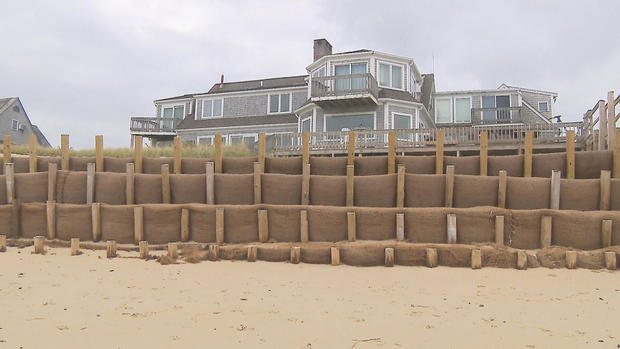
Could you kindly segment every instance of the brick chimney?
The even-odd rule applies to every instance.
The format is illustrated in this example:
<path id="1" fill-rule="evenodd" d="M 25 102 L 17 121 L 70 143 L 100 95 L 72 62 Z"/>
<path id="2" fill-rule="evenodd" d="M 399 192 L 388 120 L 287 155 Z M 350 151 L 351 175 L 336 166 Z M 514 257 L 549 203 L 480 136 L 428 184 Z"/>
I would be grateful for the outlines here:
<path id="1" fill-rule="evenodd" d="M 331 55 L 332 53 L 332 46 L 326 39 L 322 38 L 323 39 L 315 39 L 314 42 L 314 61 L 316 61 L 322 57 L 327 55 Z"/>

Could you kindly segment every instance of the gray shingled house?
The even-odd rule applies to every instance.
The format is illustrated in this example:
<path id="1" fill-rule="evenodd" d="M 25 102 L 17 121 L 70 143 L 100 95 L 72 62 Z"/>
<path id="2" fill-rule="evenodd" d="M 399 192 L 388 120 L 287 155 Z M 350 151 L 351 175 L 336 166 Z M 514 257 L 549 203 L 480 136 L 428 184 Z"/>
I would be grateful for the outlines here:
<path id="1" fill-rule="evenodd" d="M 3 140 L 4 136 L 11 135 L 11 143 L 16 144 L 29 144 L 29 135 L 34 134 L 37 136 L 38 143 L 40 146 L 49 147 L 51 146 L 49 142 L 38 127 L 32 124 L 18 96 L 8 98 L 0 98 L 0 141 Z"/>
<path id="2" fill-rule="evenodd" d="M 313 62 L 306 67 L 307 75 L 294 76 L 235 82 L 224 82 L 223 78 L 207 92 L 166 98 L 155 100 L 155 117 L 131 118 L 131 134 L 149 137 L 155 142 L 171 140 L 173 136 L 180 135 L 185 143 L 211 144 L 215 134 L 220 133 L 226 143 L 233 144 L 244 142 L 251 144 L 256 141 L 259 131 L 268 134 L 305 131 L 318 132 L 326 131 L 428 128 L 466 125 L 520 123 L 551 123 L 553 115 L 553 105 L 557 97 L 557 93 L 510 86 L 503 84 L 496 89 L 463 91 L 436 91 L 434 74 L 422 74 L 412 58 L 365 49 L 347 52 L 333 53 L 331 44 L 326 39 L 316 39 L 314 43 Z"/>

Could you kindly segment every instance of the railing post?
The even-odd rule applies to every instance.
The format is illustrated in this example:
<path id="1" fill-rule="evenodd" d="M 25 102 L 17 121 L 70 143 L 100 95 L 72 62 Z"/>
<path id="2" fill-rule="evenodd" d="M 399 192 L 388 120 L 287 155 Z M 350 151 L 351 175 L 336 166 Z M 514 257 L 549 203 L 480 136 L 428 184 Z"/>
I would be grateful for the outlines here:
<path id="1" fill-rule="evenodd" d="M 605 105 L 605 101 L 600 99 L 599 104 L 599 143 L 599 150 L 607 150 L 606 144 L 607 145 L 606 139 L 607 137 L 607 115 Z"/>
<path id="2" fill-rule="evenodd" d="M 616 126 L 615 111 L 615 104 L 614 91 L 608 91 L 608 99 L 607 110 L 608 118 L 607 116 L 608 122 L 608 149 L 614 149 L 615 147 Z"/>

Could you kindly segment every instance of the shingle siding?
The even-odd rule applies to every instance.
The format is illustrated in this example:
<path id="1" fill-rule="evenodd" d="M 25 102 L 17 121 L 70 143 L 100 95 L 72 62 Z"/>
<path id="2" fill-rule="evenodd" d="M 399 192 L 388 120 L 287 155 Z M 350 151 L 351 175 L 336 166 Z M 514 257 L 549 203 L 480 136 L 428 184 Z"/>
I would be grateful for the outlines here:
<path id="1" fill-rule="evenodd" d="M 0 136 L 11 135 L 11 142 L 15 144 L 29 144 L 29 136 L 34 133 L 30 122 L 27 117 L 25 112 L 16 98 L 15 101 L 8 105 L 5 111 L 0 114 Z M 20 125 L 24 125 L 24 130 L 22 131 L 12 129 L 12 120 L 17 120 Z"/>
<path id="2" fill-rule="evenodd" d="M 542 115 L 549 119 L 553 116 L 551 112 L 553 102 L 553 98 L 549 95 L 529 92 L 528 92 L 523 91 L 522 94 L 522 98 L 531 105 L 537 110 L 538 110 L 538 102 L 548 102 L 548 111 L 546 112 L 539 111 Z"/>

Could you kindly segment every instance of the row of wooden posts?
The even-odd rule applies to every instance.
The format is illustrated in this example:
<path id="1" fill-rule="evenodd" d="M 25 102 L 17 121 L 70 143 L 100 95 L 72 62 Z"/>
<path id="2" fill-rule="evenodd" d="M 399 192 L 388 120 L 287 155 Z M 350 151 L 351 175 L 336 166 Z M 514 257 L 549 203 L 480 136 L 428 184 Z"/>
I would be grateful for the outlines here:
<path id="1" fill-rule="evenodd" d="M 575 130 L 568 130 L 566 140 L 566 177 L 570 179 L 575 178 Z M 523 177 L 532 177 L 532 167 L 534 132 L 527 130 L 525 135 Z M 488 175 L 488 131 L 484 130 L 480 134 L 480 175 L 484 176 Z M 396 173 L 396 131 L 389 131 L 388 138 L 387 160 L 388 164 L 388 174 Z M 438 128 L 436 146 L 436 174 L 444 174 L 444 130 Z M 95 171 L 100 172 L 104 171 L 104 159 L 103 136 L 98 134 L 95 138 Z M 223 156 L 222 149 L 222 137 L 220 133 L 214 136 L 214 173 L 221 173 Z M 181 137 L 176 136 L 174 140 L 173 153 L 173 173 L 181 175 L 182 145 Z M 136 136 L 134 151 L 134 169 L 136 173 L 141 173 L 143 163 L 142 136 Z M 37 137 L 31 134 L 29 145 L 29 172 L 37 172 Z M 69 171 L 69 135 L 63 134 L 61 138 L 61 169 Z M 302 132 L 302 164 L 309 164 L 310 154 L 310 132 Z M 348 139 L 347 165 L 354 165 L 356 131 L 350 131 Z M 614 146 L 609 149 L 614 149 L 613 164 L 613 170 L 614 178 L 620 178 L 620 142 L 613 142 Z M 265 133 L 259 133 L 257 159 L 264 171 L 266 150 L 265 145 Z M 11 143 L 10 136 L 5 136 L 3 144 L 4 164 L 12 162 L 11 157 Z M 615 139 L 611 135 L 608 140 Z"/>
<path id="2" fill-rule="evenodd" d="M 615 150 L 617 145 L 616 144 L 617 133 L 616 122 L 620 117 L 620 113 L 616 115 L 616 105 L 620 103 L 620 96 L 615 97 L 614 91 L 609 91 L 607 97 L 607 102 L 601 98 L 593 108 L 588 110 L 584 115 L 583 121 L 584 123 L 584 129 L 593 134 L 596 125 L 599 125 L 598 141 L 595 145 L 595 139 L 592 137 L 586 145 L 588 150 L 592 150 L 596 149 L 601 150 Z M 598 118 L 595 119 L 595 113 L 598 109 Z"/>

